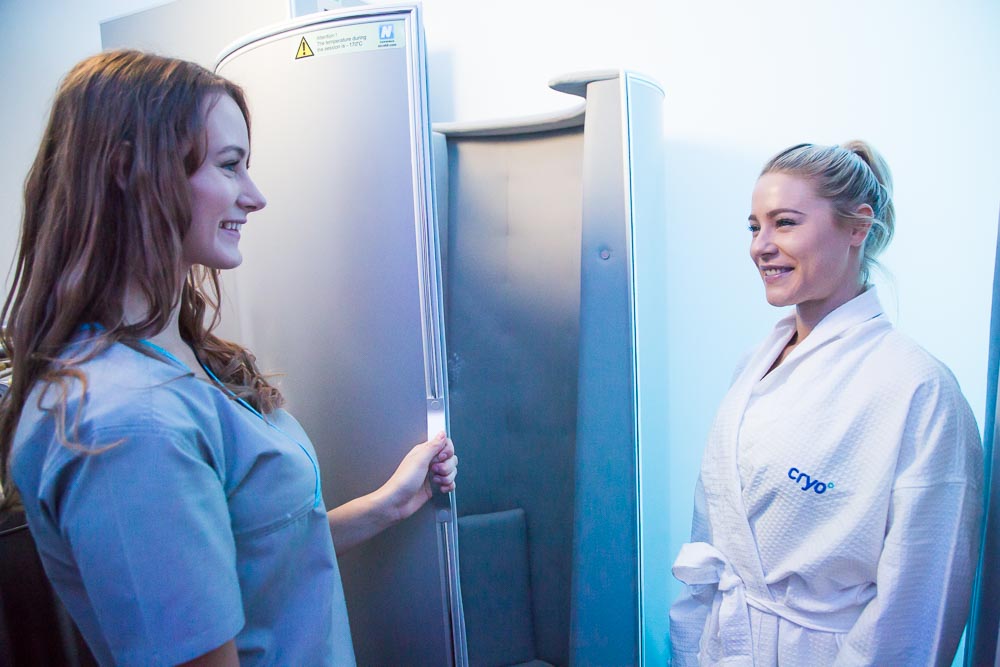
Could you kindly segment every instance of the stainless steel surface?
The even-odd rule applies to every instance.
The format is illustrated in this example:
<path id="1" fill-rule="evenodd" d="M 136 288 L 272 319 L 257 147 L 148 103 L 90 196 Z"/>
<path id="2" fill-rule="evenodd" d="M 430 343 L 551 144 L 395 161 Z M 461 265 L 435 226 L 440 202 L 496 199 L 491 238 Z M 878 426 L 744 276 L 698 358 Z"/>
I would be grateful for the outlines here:
<path id="1" fill-rule="evenodd" d="M 627 189 L 630 168 L 627 159 L 627 118 L 621 82 L 616 76 L 588 83 L 583 168 L 583 212 L 581 258 L 581 300 L 575 509 L 574 516 L 571 664 L 640 664 L 638 550 L 638 449 L 635 405 L 636 397 L 630 204 Z"/>
<path id="2" fill-rule="evenodd" d="M 635 367 L 638 513 L 635 519 L 638 533 L 639 604 L 638 608 L 640 664 L 650 667 L 665 664 L 670 651 L 667 643 L 670 600 L 664 594 L 672 577 L 666 563 L 671 557 L 668 537 L 670 530 L 666 509 L 669 505 L 668 485 L 664 482 L 670 463 L 670 445 L 666 420 L 669 330 L 665 304 L 667 274 L 664 259 L 667 253 L 668 227 L 664 197 L 663 91 L 653 81 L 626 71 L 621 81 L 627 116 L 628 135 L 625 147 L 629 168 L 627 186 L 630 214 L 630 237 L 633 326 L 633 356 Z"/>
<path id="3" fill-rule="evenodd" d="M 662 665 L 668 660 L 667 625 L 669 601 L 663 598 L 670 570 L 665 566 L 668 498 L 663 480 L 669 465 L 666 416 L 666 342 L 668 334 L 663 297 L 666 285 L 667 224 L 663 198 L 662 88 L 643 76 L 624 71 L 583 73 L 561 77 L 550 84 L 557 89 L 587 97 L 584 149 L 579 386 L 574 552 L 573 625 L 571 631 L 572 663 Z"/>
<path id="4" fill-rule="evenodd" d="M 409 448 L 447 426 L 447 394 L 442 365 L 443 347 L 423 64 L 423 48 L 418 9 L 413 5 L 339 12 L 297 20 L 228 49 L 217 70 L 246 88 L 253 116 L 251 173 L 270 202 L 243 230 L 244 265 L 233 273 L 242 333 L 263 367 L 285 373 L 281 386 L 293 411 L 316 444 L 326 503 L 331 507 L 369 492 L 386 480 Z M 454 498 L 444 495 L 402 523 L 339 558 L 357 656 L 361 665 L 463 665 Z"/>

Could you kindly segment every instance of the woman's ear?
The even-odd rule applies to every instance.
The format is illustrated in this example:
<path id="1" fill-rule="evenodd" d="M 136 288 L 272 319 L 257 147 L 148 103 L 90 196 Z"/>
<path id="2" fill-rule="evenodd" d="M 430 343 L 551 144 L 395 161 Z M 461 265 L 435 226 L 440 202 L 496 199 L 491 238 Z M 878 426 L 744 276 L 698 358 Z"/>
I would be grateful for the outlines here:
<path id="1" fill-rule="evenodd" d="M 861 204 L 855 210 L 855 218 L 851 220 L 851 245 L 855 247 L 861 247 L 864 243 L 871 228 L 874 212 L 872 208 L 869 204 Z"/>
<path id="2" fill-rule="evenodd" d="M 116 183 L 123 192 L 128 188 L 129 174 L 131 170 L 133 157 L 133 146 L 131 142 L 126 140 L 118 144 L 113 153 L 112 158 L 112 167 Z"/>

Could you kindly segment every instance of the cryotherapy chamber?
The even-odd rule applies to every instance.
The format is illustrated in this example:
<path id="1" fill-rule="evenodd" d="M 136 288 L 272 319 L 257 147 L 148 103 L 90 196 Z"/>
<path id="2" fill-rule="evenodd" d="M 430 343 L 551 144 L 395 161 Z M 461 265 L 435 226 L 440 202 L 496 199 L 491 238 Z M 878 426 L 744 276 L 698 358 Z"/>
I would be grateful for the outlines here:
<path id="1" fill-rule="evenodd" d="M 555 664 L 602 665 L 663 664 L 666 659 L 665 550 L 666 528 L 662 485 L 642 485 L 642 471 L 665 470 L 663 264 L 666 231 L 662 213 L 660 156 L 661 90 L 652 82 L 627 72 L 591 72 L 555 79 L 552 88 L 586 100 L 571 112 L 502 123 L 435 125 L 439 231 L 442 246 L 452 436 L 462 445 L 459 530 L 462 559 L 461 575 L 470 656 L 498 665 L 509 646 L 490 622 L 499 607 L 523 626 L 522 632 L 504 632 L 505 637 L 533 637 L 536 654 Z M 530 582 L 530 594 L 518 614 L 495 600 L 494 572 L 519 572 L 518 566 L 527 573 L 511 580 Z M 516 655 L 530 654 L 526 645 Z"/>
<path id="2" fill-rule="evenodd" d="M 435 498 L 414 516 L 339 558 L 359 665 L 661 665 L 666 659 L 667 600 L 665 388 L 664 250 L 666 235 L 662 199 L 662 92 L 653 81 L 619 70 L 562 77 L 551 84 L 577 105 L 566 113 L 496 124 L 441 124 L 433 132 L 427 114 L 425 52 L 419 5 L 355 8 L 307 16 L 251 34 L 222 52 L 216 70 L 246 88 L 252 113 L 252 175 L 270 203 L 253 217 L 241 244 L 245 262 L 224 281 L 238 321 L 236 335 L 255 353 L 262 368 L 284 374 L 280 384 L 291 410 L 310 434 L 318 454 L 326 504 L 331 507 L 373 490 L 386 480 L 412 445 L 447 427 L 461 460 L 457 492 Z"/>

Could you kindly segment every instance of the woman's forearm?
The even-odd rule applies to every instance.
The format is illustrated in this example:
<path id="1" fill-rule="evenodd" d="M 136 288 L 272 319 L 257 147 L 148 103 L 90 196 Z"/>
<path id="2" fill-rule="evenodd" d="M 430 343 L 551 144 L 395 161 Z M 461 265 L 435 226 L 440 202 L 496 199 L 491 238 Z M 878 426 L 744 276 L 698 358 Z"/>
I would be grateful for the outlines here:
<path id="1" fill-rule="evenodd" d="M 377 490 L 328 511 L 328 520 L 336 551 L 339 555 L 376 535 L 396 523 L 410 516 L 422 507 L 432 496 L 431 479 L 443 494 L 454 490 L 457 464 L 453 443 L 442 432 L 429 441 L 414 446 L 404 457 L 390 478 Z"/>
<path id="2" fill-rule="evenodd" d="M 347 502 L 327 512 L 328 520 L 336 552 L 339 556 L 361 543 L 373 537 L 398 521 L 398 517 L 387 502 L 384 492 L 380 489 Z"/>

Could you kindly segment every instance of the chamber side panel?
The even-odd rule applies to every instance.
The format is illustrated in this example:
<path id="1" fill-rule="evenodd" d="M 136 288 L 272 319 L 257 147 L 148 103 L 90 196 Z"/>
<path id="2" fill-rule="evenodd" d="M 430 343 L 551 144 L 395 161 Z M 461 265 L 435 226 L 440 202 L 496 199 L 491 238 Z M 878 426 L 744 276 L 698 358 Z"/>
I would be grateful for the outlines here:
<path id="1" fill-rule="evenodd" d="M 588 84 L 583 174 L 584 194 L 581 257 L 581 298 L 578 427 L 574 529 L 571 653 L 574 665 L 635 665 L 639 663 L 639 633 L 638 506 L 636 394 L 630 206 L 626 189 L 625 129 L 619 80 L 605 80 Z"/>

